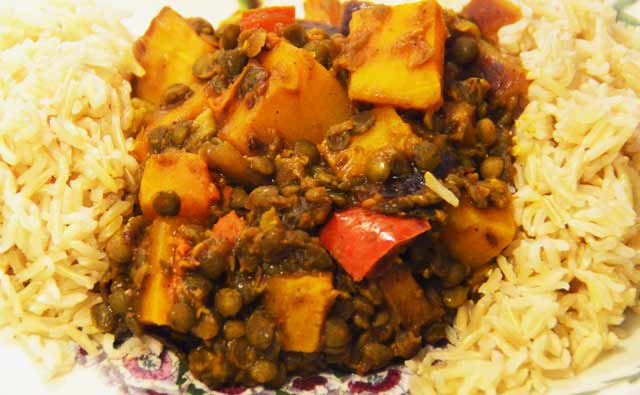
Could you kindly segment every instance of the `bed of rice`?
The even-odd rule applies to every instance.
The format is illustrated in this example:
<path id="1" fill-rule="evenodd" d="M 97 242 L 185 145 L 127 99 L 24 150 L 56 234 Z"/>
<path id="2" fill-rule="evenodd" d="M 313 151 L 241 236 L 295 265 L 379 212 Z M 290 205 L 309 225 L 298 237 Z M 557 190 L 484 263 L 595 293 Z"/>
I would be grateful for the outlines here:
<path id="1" fill-rule="evenodd" d="M 638 300 L 637 287 L 640 282 L 638 220 L 640 201 L 640 32 L 615 21 L 615 11 L 600 0 L 521 0 L 524 19 L 499 31 L 502 49 L 520 57 L 532 82 L 529 92 L 530 102 L 516 125 L 515 148 L 517 174 L 514 204 L 516 219 L 522 230 L 481 289 L 483 297 L 475 303 L 469 302 L 459 309 L 454 326 L 446 332 L 451 346 L 425 354 L 423 361 L 408 364 L 419 373 L 411 385 L 414 394 L 531 394 L 544 392 L 548 378 L 568 377 L 590 366 L 599 355 L 616 346 L 623 333 L 616 328 Z"/>
<path id="2" fill-rule="evenodd" d="M 127 153 L 133 142 L 122 134 L 132 122 L 129 76 L 142 71 L 131 54 L 131 38 L 119 21 L 121 17 L 83 1 L 42 1 L 36 5 L 28 1 L 26 5 L 0 4 L 0 328 L 5 327 L 52 376 L 73 367 L 76 343 L 91 353 L 97 352 L 89 308 L 99 300 L 91 291 L 109 265 L 102 247 L 107 239 L 123 225 L 123 217 L 132 209 L 132 200 L 127 192 L 135 188 L 139 164 Z"/>

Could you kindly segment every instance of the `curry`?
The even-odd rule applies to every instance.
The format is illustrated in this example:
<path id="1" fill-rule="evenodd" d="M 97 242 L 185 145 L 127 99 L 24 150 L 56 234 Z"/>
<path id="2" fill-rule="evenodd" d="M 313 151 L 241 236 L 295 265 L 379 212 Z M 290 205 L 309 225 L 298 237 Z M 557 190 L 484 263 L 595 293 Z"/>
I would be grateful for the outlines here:
<path id="1" fill-rule="evenodd" d="M 493 261 L 514 238 L 516 227 L 511 210 L 510 184 L 513 176 L 510 129 L 522 106 L 527 81 L 518 63 L 499 52 L 483 34 L 496 34 L 469 9 L 468 19 L 443 9 L 433 0 L 401 5 L 348 4 L 344 20 L 296 21 L 293 7 L 260 8 L 239 13 L 216 29 L 202 18 L 184 18 L 170 8 L 162 9 L 133 50 L 147 73 L 135 81 L 135 155 L 144 166 L 134 215 L 106 247 L 112 266 L 101 284 L 104 301 L 91 310 L 96 325 L 122 341 L 131 335 L 152 334 L 184 357 L 195 376 L 213 388 L 235 385 L 280 387 L 290 377 L 334 369 L 365 374 L 412 357 L 427 344 L 441 344 L 457 308 L 473 297 Z"/>

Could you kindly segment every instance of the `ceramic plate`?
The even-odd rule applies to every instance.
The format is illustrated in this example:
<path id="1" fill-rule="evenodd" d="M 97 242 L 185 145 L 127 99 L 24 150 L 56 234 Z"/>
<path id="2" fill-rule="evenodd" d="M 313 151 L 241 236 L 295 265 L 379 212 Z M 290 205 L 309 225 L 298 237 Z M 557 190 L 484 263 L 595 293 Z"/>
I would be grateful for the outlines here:
<path id="1" fill-rule="evenodd" d="M 80 394 L 103 395 L 141 394 L 150 395 L 204 395 L 206 390 L 194 381 L 177 358 L 157 345 L 152 352 L 138 352 L 117 361 L 108 361 L 103 358 L 89 359 L 78 353 L 79 366 L 70 374 L 61 379 L 44 383 L 37 369 L 19 347 L 0 337 L 0 395 L 26 394 L 31 395 L 65 395 Z M 623 327 L 630 334 L 619 347 L 602 357 L 595 366 L 573 378 L 552 383 L 550 390 L 550 395 L 627 395 L 640 393 L 640 317 L 629 316 Z M 264 392 L 258 389 L 229 388 L 223 392 L 232 395 L 246 395 L 269 394 L 281 395 L 298 394 L 345 394 L 350 393 L 398 395 L 407 394 L 409 373 L 398 367 L 368 377 L 321 375 L 302 380 L 294 379 L 281 390 Z M 228 16 L 237 8 L 237 0 L 109 0 L 97 0 L 101 3 L 128 11 L 131 16 L 124 21 L 134 37 L 143 34 L 150 21 L 163 5 L 170 5 L 183 15 L 205 17 L 215 25 Z M 620 19 L 640 18 L 640 0 L 618 0 L 621 10 Z M 300 17 L 302 0 L 272 0 L 265 2 L 270 5 L 295 4 Z M 469 0 L 440 0 L 451 9 L 459 7 Z M 385 0 L 389 4 L 405 2 L 407 0 Z"/>

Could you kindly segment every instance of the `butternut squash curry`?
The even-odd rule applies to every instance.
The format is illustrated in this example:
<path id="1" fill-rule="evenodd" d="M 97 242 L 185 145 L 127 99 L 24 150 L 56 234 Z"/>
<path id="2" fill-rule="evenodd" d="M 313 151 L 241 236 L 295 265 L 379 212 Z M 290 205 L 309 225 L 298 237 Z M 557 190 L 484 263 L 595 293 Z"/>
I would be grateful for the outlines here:
<path id="1" fill-rule="evenodd" d="M 203 18 L 184 18 L 170 8 L 163 8 L 133 48 L 147 74 L 134 81 L 135 156 L 144 164 L 136 208 L 122 232 L 109 240 L 106 251 L 112 264 L 100 287 L 105 302 L 92 307 L 96 327 L 115 334 L 118 343 L 133 335 L 149 334 L 157 337 L 183 357 L 194 375 L 212 388 L 237 385 L 279 387 L 292 375 L 307 375 L 330 369 L 366 374 L 412 357 L 426 344 L 441 344 L 457 308 L 474 295 L 497 255 L 513 240 L 516 229 L 510 206 L 510 182 L 513 174 L 510 129 L 522 106 L 528 83 L 518 63 L 500 53 L 482 33 L 487 21 L 470 12 L 464 17 L 442 9 L 434 0 L 390 7 L 365 3 L 346 3 L 340 20 L 295 20 L 293 7 L 258 8 L 239 13 L 216 29 Z"/>

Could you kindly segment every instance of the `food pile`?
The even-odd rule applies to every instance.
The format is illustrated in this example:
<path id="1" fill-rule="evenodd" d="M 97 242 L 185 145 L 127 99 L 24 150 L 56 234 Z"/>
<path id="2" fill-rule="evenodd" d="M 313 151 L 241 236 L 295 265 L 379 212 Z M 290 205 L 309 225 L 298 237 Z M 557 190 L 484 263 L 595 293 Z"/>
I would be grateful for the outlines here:
<path id="1" fill-rule="evenodd" d="M 473 297 L 500 253 L 513 239 L 517 228 L 512 213 L 510 186 L 514 178 L 510 129 L 522 108 L 528 84 L 518 61 L 502 54 L 488 41 L 498 28 L 479 25 L 430 1 L 394 6 L 352 3 L 340 24 L 296 20 L 294 7 L 273 7 L 244 11 L 215 28 L 202 18 L 186 18 L 164 7 L 135 45 L 134 52 L 146 74 L 134 80 L 135 155 L 143 168 L 135 209 L 121 231 L 111 237 L 105 248 L 112 265 L 99 286 L 105 301 L 91 308 L 96 327 L 115 334 L 118 343 L 133 335 L 151 334 L 182 355 L 194 375 L 214 389 L 235 384 L 280 387 L 288 377 L 335 369 L 366 374 L 412 357 L 427 344 L 442 344 L 457 308 Z"/>

